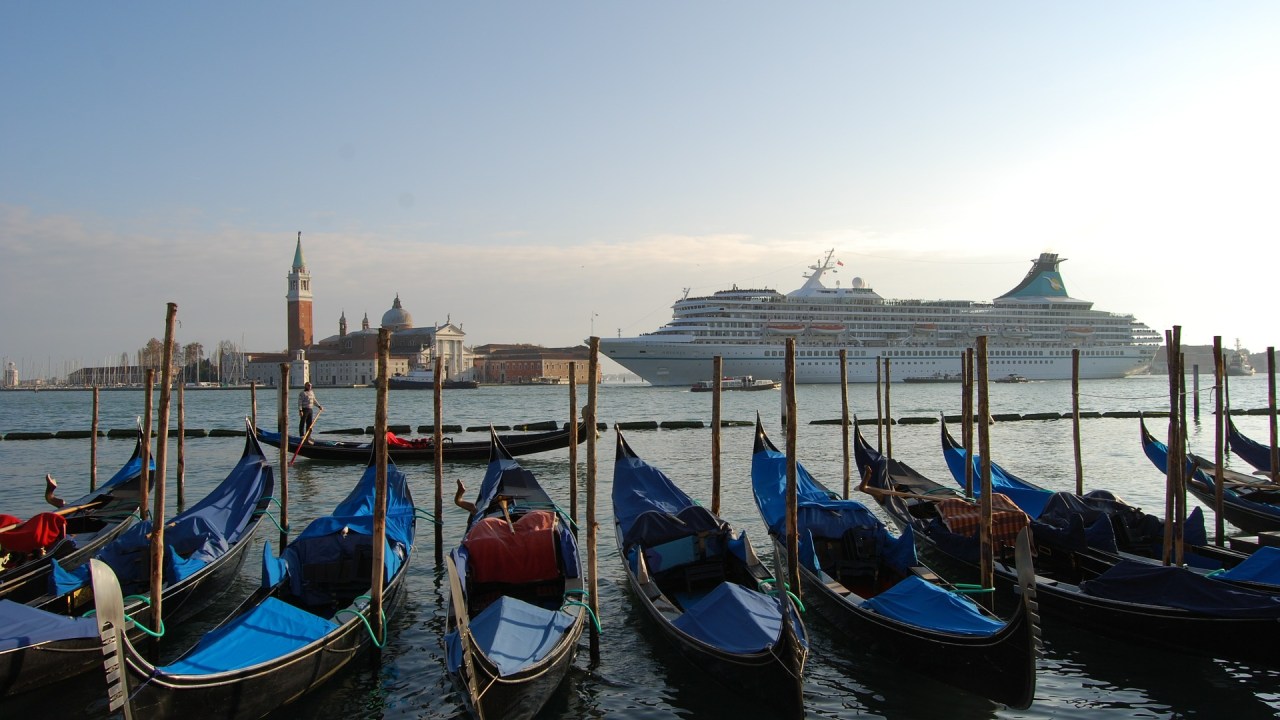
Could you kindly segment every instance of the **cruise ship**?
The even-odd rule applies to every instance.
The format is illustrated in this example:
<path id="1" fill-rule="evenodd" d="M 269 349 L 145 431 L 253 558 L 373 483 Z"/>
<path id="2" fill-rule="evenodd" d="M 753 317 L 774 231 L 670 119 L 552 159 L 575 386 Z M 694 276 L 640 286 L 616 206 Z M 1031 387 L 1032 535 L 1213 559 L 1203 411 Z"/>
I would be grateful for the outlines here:
<path id="1" fill-rule="evenodd" d="M 1072 375 L 1072 350 L 1080 349 L 1080 377 L 1087 379 L 1118 378 L 1144 370 L 1161 344 L 1160 335 L 1130 315 L 1094 310 L 1091 302 L 1069 297 L 1058 267 L 1065 260 L 1052 253 L 1042 253 L 1018 286 L 989 302 L 937 300 L 892 300 L 881 297 L 857 277 L 848 287 L 827 288 L 821 279 L 839 264 L 831 250 L 808 270 L 803 287 L 784 295 L 772 289 L 731 289 L 700 297 L 684 297 L 675 302 L 673 319 L 656 331 L 635 337 L 601 338 L 600 347 L 604 354 L 654 386 L 688 386 L 711 377 L 714 356 L 723 357 L 723 374 L 783 378 L 786 338 L 796 340 L 796 382 L 802 384 L 840 383 L 839 350 L 845 349 L 849 382 L 876 382 L 878 359 L 888 358 L 892 381 L 960 373 L 962 354 L 981 336 L 988 337 L 988 371 L 991 377 L 1017 374 L 1030 380 L 1069 379 Z"/>

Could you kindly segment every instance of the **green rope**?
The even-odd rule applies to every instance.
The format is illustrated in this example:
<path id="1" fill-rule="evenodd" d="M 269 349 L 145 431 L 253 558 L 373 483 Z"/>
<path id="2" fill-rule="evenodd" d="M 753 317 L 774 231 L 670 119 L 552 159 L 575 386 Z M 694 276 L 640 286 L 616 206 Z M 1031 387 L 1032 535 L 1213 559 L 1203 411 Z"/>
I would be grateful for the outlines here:
<path id="1" fill-rule="evenodd" d="M 562 604 L 561 609 L 573 606 L 578 606 L 586 609 L 594 625 L 596 633 L 603 636 L 601 625 L 595 611 L 588 605 L 584 602 L 577 600 L 569 600 L 566 596 L 575 595 L 580 595 L 585 599 L 589 597 L 589 592 L 584 589 L 573 588 L 565 591 L 566 598 Z"/>
<path id="2" fill-rule="evenodd" d="M 757 581 L 757 590 L 766 594 L 772 597 L 776 597 L 779 592 L 777 588 L 778 582 L 773 578 L 766 578 Z M 793 601 L 801 613 L 807 612 L 801 599 L 787 588 L 786 593 Z M 774 588 L 767 591 L 763 590 L 766 584 L 774 585 Z M 788 583 L 782 583 L 783 587 L 789 587 Z"/>
<path id="3" fill-rule="evenodd" d="M 422 508 L 414 507 L 415 518 L 424 519 L 436 525 L 442 525 L 442 522 L 436 518 L 433 513 Z"/>
<path id="4" fill-rule="evenodd" d="M 165 627 L 161 617 L 158 631 L 153 631 L 142 624 L 126 613 L 123 617 L 135 627 L 153 638 L 162 638 L 165 633 Z M 135 595 L 124 596 L 124 601 L 137 600 L 151 607 L 151 601 L 148 595 Z M 91 609 L 85 613 L 82 617 L 88 618 L 96 615 L 96 609 Z"/>
<path id="5" fill-rule="evenodd" d="M 275 502 L 275 504 L 283 509 L 283 506 L 279 500 L 273 496 L 268 496 L 262 499 L 271 502 Z"/>
<path id="6" fill-rule="evenodd" d="M 985 588 L 981 585 L 961 583 L 953 585 L 953 590 L 958 593 L 965 594 L 976 594 L 995 593 L 995 588 Z"/>
<path id="7" fill-rule="evenodd" d="M 288 530 L 281 526 L 279 522 L 274 515 L 269 510 L 263 510 L 255 512 L 255 515 L 264 516 L 271 520 L 277 529 L 283 534 L 287 534 Z"/>
<path id="8" fill-rule="evenodd" d="M 360 619 L 369 635 L 374 646 L 380 649 L 384 647 L 386 639 L 385 635 L 387 626 L 385 611 L 380 609 L 380 616 L 381 616 L 384 635 L 381 641 L 375 637 L 370 623 L 365 615 L 359 611 L 348 608 L 344 608 L 335 612 L 335 617 L 344 614 L 352 614 Z M 367 595 L 360 595 L 355 600 L 363 599 L 371 602 L 371 598 Z"/>

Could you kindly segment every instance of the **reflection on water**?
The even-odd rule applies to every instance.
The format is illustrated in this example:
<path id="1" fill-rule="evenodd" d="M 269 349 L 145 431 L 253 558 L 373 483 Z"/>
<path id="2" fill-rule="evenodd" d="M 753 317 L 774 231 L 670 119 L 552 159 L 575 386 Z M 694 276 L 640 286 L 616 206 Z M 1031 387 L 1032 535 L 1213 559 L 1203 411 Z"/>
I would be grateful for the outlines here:
<path id="1" fill-rule="evenodd" d="M 1039 663 L 1037 702 L 1026 711 L 1010 711 L 936 681 L 918 677 L 845 639 L 817 617 L 808 619 L 812 649 L 806 671 L 806 711 L 813 717 L 1113 718 L 1130 717 L 1273 717 L 1280 708 L 1280 671 L 1121 644 L 1045 619 L 1046 652 Z M 592 667 L 585 638 L 574 670 L 540 717 L 697 718 L 719 716 L 756 717 L 757 708 L 723 691 L 663 643 L 626 588 L 612 533 L 609 498 L 613 453 L 611 430 L 597 445 L 600 597 L 603 632 L 600 663 Z M 377 663 L 362 663 L 279 715 L 298 718 L 444 718 L 465 716 L 460 697 L 446 678 L 440 638 L 445 620 L 443 571 L 434 565 L 433 531 L 422 520 L 408 580 L 408 599 L 392 622 L 393 637 Z M 1157 511 L 1163 506 L 1163 479 L 1140 451 L 1137 419 L 1087 419 L 1081 425 L 1086 486 L 1111 488 L 1132 502 Z M 77 497 L 87 486 L 89 440 L 0 441 L 4 512 L 23 516 L 42 509 L 43 475 L 54 473 L 64 497 Z M 1028 480 L 1059 490 L 1074 487 L 1071 423 L 1060 421 L 999 422 L 992 427 L 992 457 Z M 545 386 L 444 393 L 444 421 L 464 427 L 568 419 L 568 387 Z M 629 431 L 633 448 L 705 504 L 710 496 L 710 431 Z M 843 485 L 840 428 L 809 421 L 840 417 L 840 390 L 833 386 L 804 386 L 798 390 L 800 460 L 831 488 Z M 618 421 L 711 419 L 708 395 L 628 385 L 601 387 L 599 418 L 610 425 Z M 92 405 L 90 392 L 0 392 L 0 431 L 88 429 Z M 300 459 L 288 470 L 293 534 L 342 498 L 359 476 L 359 467 Z M 751 428 L 734 426 L 722 433 L 722 513 L 757 539 L 766 536 L 750 496 Z M 1083 410 L 1164 410 L 1167 406 L 1166 378 L 1084 382 Z M 188 498 L 201 497 L 237 460 L 243 442 L 236 438 L 189 438 L 185 444 Z M 1069 381 L 991 386 L 993 413 L 1070 412 Z M 248 391 L 195 391 L 186 393 L 187 426 L 194 428 L 239 428 L 250 411 Z M 894 426 L 893 452 L 925 475 L 949 482 L 936 424 Z M 895 385 L 892 392 L 894 417 L 934 417 L 959 410 L 958 388 L 945 385 Z M 372 425 L 374 400 L 371 389 L 321 390 L 321 430 Z M 105 717 L 105 704 L 74 681 L 36 702 L 6 703 L 0 710 L 5 718 L 27 709 L 49 713 L 51 697 L 65 703 L 56 713 Z M 230 611 L 257 581 L 258 563 L 249 561 L 241 578 L 210 611 L 176 631 L 165 653 L 171 655 Z M 443 534 L 447 548 L 461 537 L 466 514 L 451 503 L 455 478 L 475 491 L 484 473 L 483 463 L 445 464 Z M 729 393 L 723 397 L 725 419 L 751 421 L 759 411 L 770 431 L 779 437 L 780 393 Z M 567 450 L 522 459 L 567 509 Z M 102 392 L 102 429 L 131 427 L 141 411 L 141 392 Z M 433 414 L 429 392 L 391 394 L 390 422 L 429 425 Z M 1233 378 L 1231 395 L 1237 407 L 1266 407 L 1266 378 Z M 418 507 L 432 509 L 435 493 L 434 468 L 426 463 L 406 466 Z M 129 456 L 131 441 L 104 438 L 99 444 L 99 477 L 103 481 Z M 1191 427 L 1191 449 L 1211 455 L 1212 419 L 1207 380 L 1202 383 L 1202 423 Z M 851 413 L 875 417 L 875 387 L 850 386 Z M 1265 440 L 1268 430 L 1265 416 L 1241 416 L 1236 422 L 1248 436 Z M 258 392 L 258 415 L 268 427 L 276 426 L 275 392 Z M 258 557 L 263 539 L 277 540 L 274 526 L 262 531 L 249 558 Z M 579 447 L 579 478 L 586 482 L 586 446 Z M 170 449 L 168 480 L 174 482 L 175 450 Z"/>

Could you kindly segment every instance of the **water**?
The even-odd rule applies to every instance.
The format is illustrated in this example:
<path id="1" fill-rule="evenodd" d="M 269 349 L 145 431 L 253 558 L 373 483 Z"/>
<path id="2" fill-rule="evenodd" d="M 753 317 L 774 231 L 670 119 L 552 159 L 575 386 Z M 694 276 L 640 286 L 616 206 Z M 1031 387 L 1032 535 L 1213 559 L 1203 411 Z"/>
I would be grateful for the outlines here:
<path id="1" fill-rule="evenodd" d="M 1280 713 L 1280 670 L 1189 656 L 1111 641 L 1044 618 L 1046 650 L 1040 661 L 1036 702 L 1026 711 L 1013 711 L 908 672 L 861 651 L 817 618 L 808 618 L 812 649 L 806 670 L 805 707 L 811 717 L 959 717 L 970 718 L 1273 717 Z M 599 665 L 591 665 L 585 639 L 574 670 L 540 717 L 573 718 L 624 715 L 629 718 L 756 717 L 759 709 L 720 691 L 664 645 L 654 643 L 647 619 L 629 593 L 613 541 L 609 498 L 614 443 L 611 429 L 598 443 L 599 595 L 603 633 Z M 378 668 L 362 662 L 279 716 L 315 718 L 441 718 L 465 716 L 460 698 L 447 679 L 439 640 L 444 623 L 445 577 L 434 561 L 433 528 L 422 522 L 408 581 L 409 599 L 392 623 L 393 635 Z M 1163 506 L 1163 479 L 1141 452 L 1137 419 L 1089 419 L 1081 421 L 1085 486 L 1111 488 L 1133 503 L 1157 511 Z M 47 471 L 60 479 L 60 495 L 73 499 L 87 488 L 89 440 L 0 441 L 4 512 L 20 515 L 42 510 L 43 476 Z M 1074 488 L 1070 421 L 999 422 L 991 428 L 992 458 L 1026 478 L 1057 490 Z M 443 422 L 466 427 L 568 419 L 568 387 L 497 387 L 445 392 Z M 798 390 L 799 460 L 834 490 L 843 484 L 840 428 L 809 421 L 840 418 L 840 392 L 836 386 L 803 386 Z M 634 450 L 704 502 L 710 497 L 710 430 L 628 431 Z M 710 395 L 623 384 L 599 388 L 600 421 L 710 420 Z M 91 425 L 90 392 L 0 392 L 0 431 L 86 429 Z M 765 533 L 750 496 L 751 427 L 725 428 L 722 437 L 723 515 L 736 527 L 747 529 L 763 552 Z M 291 515 L 296 533 L 307 520 L 326 512 L 348 491 L 360 468 L 301 459 L 289 470 Z M 1169 404 L 1165 377 L 1083 382 L 1081 410 L 1165 410 Z M 242 450 L 241 438 L 190 438 L 185 442 L 187 497 L 193 501 L 224 477 Z M 1070 383 L 1053 381 L 991 386 L 992 413 L 1070 412 Z M 187 425 L 193 428 L 241 428 L 250 410 L 249 391 L 188 391 L 185 398 Z M 893 427 L 893 453 L 933 479 L 948 481 L 936 424 Z M 375 393 L 368 389 L 320 389 L 320 430 L 372 425 Z M 959 413 L 958 385 L 897 385 L 892 388 L 892 414 L 897 418 Z M 779 393 L 725 393 L 723 418 L 751 422 L 759 411 L 775 441 L 781 444 Z M 460 538 L 466 514 L 450 502 L 457 479 L 474 492 L 485 470 L 481 463 L 445 464 L 443 533 L 446 549 Z M 130 428 L 143 409 L 140 391 L 103 391 L 100 428 Z M 248 562 L 240 582 L 210 611 L 172 638 L 178 648 L 217 621 L 257 581 L 255 563 Z M 567 452 L 562 449 L 521 459 L 567 507 Z M 390 423 L 431 424 L 431 393 L 393 392 L 389 405 Z M 59 714 L 105 717 L 102 701 L 75 693 L 73 685 L 42 697 L 41 712 L 57 697 Z M 1237 409 L 1266 407 L 1266 378 L 1232 378 L 1232 402 Z M 132 450 L 132 440 L 99 440 L 99 478 L 109 478 Z M 426 463 L 405 466 L 419 507 L 433 507 L 434 470 Z M 1191 450 L 1212 456 L 1212 398 L 1202 389 L 1202 424 L 1190 428 Z M 875 386 L 850 386 L 850 411 L 868 418 L 875 415 Z M 1265 442 L 1269 432 L 1266 416 L 1237 416 L 1241 432 Z M 276 392 L 258 392 L 258 416 L 263 426 L 276 427 Z M 169 450 L 169 500 L 174 505 L 175 450 Z M 0 706 L 0 716 L 16 716 L 24 702 Z M 579 447 L 580 478 L 586 483 L 586 445 Z M 1148 423 L 1159 436 L 1163 419 Z"/>

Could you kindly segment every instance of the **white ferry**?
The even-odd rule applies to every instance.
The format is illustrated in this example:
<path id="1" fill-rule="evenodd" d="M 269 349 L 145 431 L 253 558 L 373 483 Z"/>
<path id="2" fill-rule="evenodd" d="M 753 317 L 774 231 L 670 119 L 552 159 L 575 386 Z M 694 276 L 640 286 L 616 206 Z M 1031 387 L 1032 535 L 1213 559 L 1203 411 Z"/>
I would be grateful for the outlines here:
<path id="1" fill-rule="evenodd" d="M 849 287 L 825 288 L 821 278 L 838 264 L 832 251 L 809 269 L 804 286 L 785 295 L 771 289 L 732 289 L 676 301 L 672 320 L 658 330 L 635 337 L 601 338 L 600 348 L 606 355 L 651 384 L 663 386 L 690 385 L 708 377 L 714 356 L 722 356 L 724 375 L 783 376 L 786 339 L 796 340 L 796 381 L 805 385 L 840 382 L 839 351 L 846 348 L 849 382 L 876 382 L 878 358 L 888 358 L 892 381 L 960 373 L 961 357 L 980 335 L 988 337 L 989 372 L 994 376 L 1014 374 L 1034 380 L 1071 378 L 1073 349 L 1080 349 L 1080 376 L 1087 379 L 1122 377 L 1145 369 L 1160 345 L 1162 337 L 1132 316 L 1094 310 L 1091 302 L 1070 297 L 1058 269 L 1058 254 L 1042 253 L 1021 283 L 992 302 L 884 299 L 857 277 Z"/>

